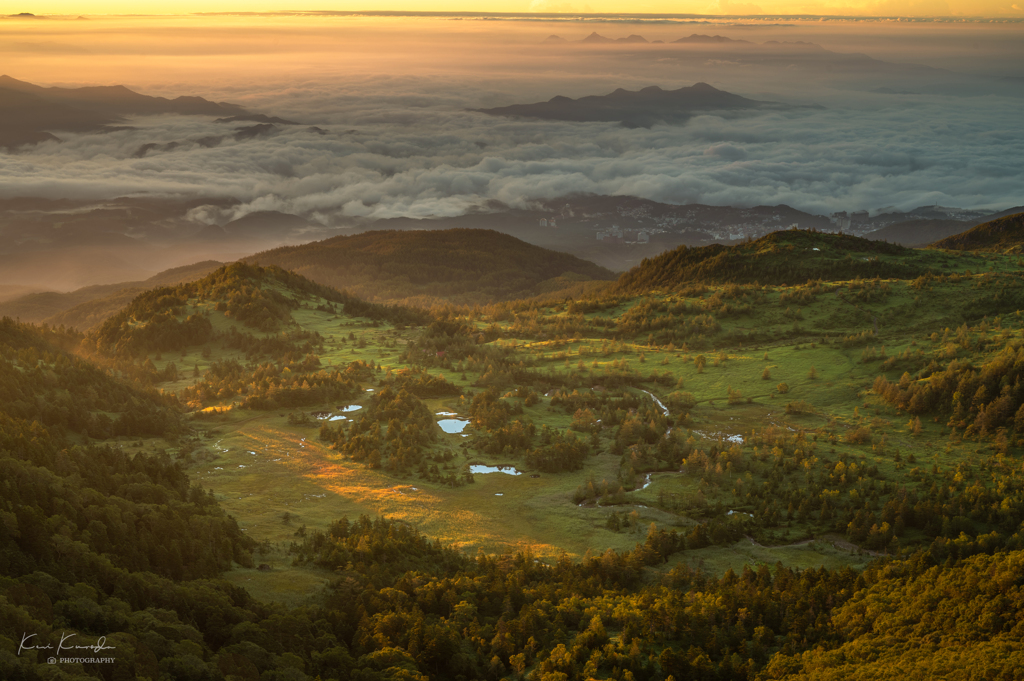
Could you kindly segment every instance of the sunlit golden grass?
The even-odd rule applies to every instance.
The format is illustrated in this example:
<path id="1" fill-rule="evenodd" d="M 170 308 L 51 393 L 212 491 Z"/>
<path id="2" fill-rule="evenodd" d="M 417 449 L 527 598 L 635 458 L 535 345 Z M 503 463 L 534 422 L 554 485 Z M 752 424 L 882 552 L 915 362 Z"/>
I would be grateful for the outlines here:
<path id="1" fill-rule="evenodd" d="M 194 467 L 193 474 L 204 487 L 212 487 L 225 507 L 255 540 L 277 542 L 291 541 L 298 526 L 323 530 L 342 516 L 381 515 L 411 524 L 426 535 L 467 551 L 508 552 L 530 550 L 536 557 L 552 561 L 564 552 L 579 558 L 589 550 L 629 549 L 644 537 L 626 532 L 615 533 L 605 528 L 606 517 L 615 510 L 628 512 L 636 507 L 577 507 L 571 500 L 572 491 L 589 478 L 615 480 L 618 459 L 606 455 L 591 458 L 582 472 L 557 475 L 542 474 L 537 478 L 496 473 L 476 475 L 474 484 L 453 488 L 412 478 L 397 478 L 342 458 L 313 439 L 314 429 L 303 432 L 287 426 L 275 415 L 240 421 L 235 431 L 225 433 L 218 441 L 221 451 L 215 461 Z M 685 525 L 685 521 L 658 509 L 641 509 L 647 523 Z M 459 467 L 469 459 L 461 452 L 454 463 Z M 476 455 L 469 456 L 476 461 L 488 461 Z"/>

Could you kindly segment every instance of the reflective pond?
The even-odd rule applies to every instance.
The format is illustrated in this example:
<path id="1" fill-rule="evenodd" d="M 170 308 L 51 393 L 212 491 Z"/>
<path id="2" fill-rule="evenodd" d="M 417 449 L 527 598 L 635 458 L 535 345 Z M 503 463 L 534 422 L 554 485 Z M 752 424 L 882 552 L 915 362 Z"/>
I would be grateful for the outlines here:
<path id="1" fill-rule="evenodd" d="M 513 466 L 499 466 L 477 465 L 470 465 L 470 472 L 473 474 L 482 474 L 499 472 L 511 475 L 519 475 L 522 473 Z"/>
<path id="2" fill-rule="evenodd" d="M 463 419 L 443 419 L 437 422 L 438 424 L 446 433 L 455 434 L 461 433 L 469 423 L 469 420 Z"/>

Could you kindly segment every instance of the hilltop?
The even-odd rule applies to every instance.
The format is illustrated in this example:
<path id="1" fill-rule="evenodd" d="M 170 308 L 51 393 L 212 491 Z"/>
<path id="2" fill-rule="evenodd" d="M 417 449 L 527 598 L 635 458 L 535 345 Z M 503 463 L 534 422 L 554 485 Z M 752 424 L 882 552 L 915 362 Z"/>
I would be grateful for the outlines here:
<path id="1" fill-rule="evenodd" d="M 9 317 L 32 323 L 43 323 L 53 326 L 64 326 L 86 331 L 100 324 L 126 306 L 143 291 L 162 286 L 171 286 L 195 280 L 208 274 L 223 264 L 216 261 L 206 261 L 163 271 L 143 281 L 135 281 L 85 287 L 66 293 L 48 291 L 32 293 L 0 303 L 0 317 Z"/>
<path id="2" fill-rule="evenodd" d="M 350 236 L 341 236 L 303 245 L 282 247 L 244 258 L 245 262 L 278 266 L 300 274 L 318 283 L 347 291 L 371 301 L 405 301 L 425 303 L 444 301 L 460 304 L 482 304 L 548 294 L 588 282 L 611 280 L 614 275 L 604 268 L 571 255 L 535 246 L 508 235 L 481 229 L 451 229 L 440 231 L 370 231 Z"/>
<path id="3" fill-rule="evenodd" d="M 197 96 L 181 96 L 171 99 L 140 94 L 122 85 L 69 88 L 40 86 L 0 74 L 0 148 L 12 148 L 22 145 L 59 139 L 53 131 L 90 132 L 111 131 L 128 116 L 137 115 L 171 114 L 216 116 L 223 122 L 264 120 L 258 115 L 252 114 L 235 104 L 213 102 Z"/>
<path id="4" fill-rule="evenodd" d="M 814 280 L 833 281 L 873 277 L 906 279 L 920 276 L 933 267 L 943 266 L 945 262 L 929 254 L 897 245 L 848 235 L 823 233 L 800 230 L 789 230 L 772 233 L 754 241 L 733 246 L 712 245 L 693 248 L 683 246 L 646 260 L 620 277 L 614 290 L 621 293 L 637 293 L 648 290 L 674 290 L 691 284 L 731 283 L 792 284 Z"/>
<path id="5" fill-rule="evenodd" d="M 1021 251 L 1024 244 L 1024 211 L 986 222 L 964 232 L 940 240 L 931 245 L 936 249 L 1011 252 L 1016 253 Z"/>
<path id="6" fill-rule="evenodd" d="M 131 303 L 107 320 L 90 334 L 89 339 L 102 354 L 132 356 L 151 351 L 181 350 L 206 344 L 217 339 L 223 326 L 233 327 L 239 324 L 268 335 L 297 328 L 291 312 L 301 307 L 303 299 L 317 297 L 323 306 L 341 305 L 348 314 L 376 319 L 403 320 L 419 322 L 426 320 L 422 312 L 408 309 L 369 304 L 350 295 L 316 283 L 300 275 L 272 266 L 264 268 L 239 262 L 223 266 L 201 279 L 176 286 L 151 289 L 134 298 Z M 230 323 L 216 325 L 209 319 L 214 311 Z"/>
<path id="7" fill-rule="evenodd" d="M 922 206 L 905 214 L 905 219 L 892 220 L 900 214 L 885 213 L 875 216 L 870 224 L 881 224 L 881 227 L 859 234 L 867 239 L 887 241 L 910 247 L 921 247 L 933 244 L 939 240 L 965 232 L 978 225 L 1021 212 L 1024 208 L 1019 206 L 993 213 L 986 210 L 969 210 L 951 209 L 939 206 Z"/>

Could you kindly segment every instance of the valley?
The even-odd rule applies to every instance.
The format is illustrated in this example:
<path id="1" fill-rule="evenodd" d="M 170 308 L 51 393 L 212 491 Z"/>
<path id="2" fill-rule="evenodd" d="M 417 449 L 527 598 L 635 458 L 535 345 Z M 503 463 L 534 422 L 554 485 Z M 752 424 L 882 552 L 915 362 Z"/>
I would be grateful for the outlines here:
<path id="1" fill-rule="evenodd" d="M 0 15 L 0 675 L 6 681 L 1021 681 L 1024 664 L 1024 148 L 1019 126 L 1024 54 L 1018 5 L 914 2 L 842 7 L 785 4 L 576 8 L 539 0 L 526 7 L 242 8 L 213 3 L 131 9 L 94 3 Z"/>
<path id="2" fill-rule="evenodd" d="M 251 538 L 274 545 L 276 570 L 291 570 L 284 552 L 298 528 L 322 530 L 340 516 L 382 515 L 463 550 L 510 554 L 527 549 L 543 561 L 632 548 L 654 526 L 692 536 L 697 527 L 719 535 L 682 556 L 689 565 L 721 572 L 780 561 L 803 567 L 864 566 L 871 556 L 931 542 L 925 525 L 880 530 L 877 515 L 895 497 L 920 494 L 964 465 L 991 466 L 993 451 L 956 436 L 939 419 L 908 428 L 905 411 L 891 408 L 872 391 L 877 377 L 964 357 L 963 336 L 995 350 L 967 354 L 979 363 L 1022 336 L 1020 317 L 983 314 L 990 290 L 1020 296 L 1016 256 L 920 252 L 913 256 L 938 275 L 905 280 L 858 279 L 791 286 L 685 285 L 684 289 L 565 302 L 499 303 L 478 311 L 454 308 L 427 326 L 349 315 L 330 300 L 276 288 L 297 301 L 280 328 L 316 339 L 315 361 L 285 363 L 293 387 L 346 367 L 364 370 L 345 397 L 317 401 L 314 388 L 291 388 L 296 404 L 252 408 L 254 391 L 270 395 L 255 376 L 268 365 L 221 340 L 145 355 L 158 376 L 177 372 L 176 380 L 156 382 L 196 409 L 196 439 L 187 446 L 190 475 L 212 491 Z M 361 458 L 354 429 L 385 389 L 436 378 L 437 387 L 413 389 L 411 398 L 437 421 L 448 415 L 468 422 L 462 433 L 435 431 L 396 460 L 398 450 L 375 461 Z M 190 299 L 178 316 L 205 315 L 216 334 L 253 332 L 218 310 L 222 301 Z M 780 235 L 763 255 L 791 240 L 827 260 L 834 236 L 797 232 Z M 468 473 L 473 464 L 517 466 L 523 475 Z M 864 532 L 847 529 L 862 505 L 871 519 Z M 385 434 L 410 422 L 375 420 Z M 640 270 L 617 285 L 634 290 Z M 227 363 L 235 366 L 230 376 L 214 377 Z M 960 346 L 950 346 L 950 330 L 956 331 Z M 807 503 L 807 487 L 821 490 Z M 279 331 L 254 335 L 270 341 Z M 886 268 L 885 259 L 864 266 Z"/>
<path id="3" fill-rule="evenodd" d="M 461 292 L 455 271 L 430 265 L 451 234 L 404 236 L 405 276 L 381 276 L 390 303 L 373 303 L 278 267 L 242 262 L 182 270 L 176 283 L 146 290 L 87 332 L 5 323 L 1 389 L 7 475 L 28 476 L 21 452 L 53 459 L 51 481 L 77 491 L 70 506 L 47 510 L 66 534 L 49 540 L 77 559 L 61 566 L 32 544 L 30 506 L 5 501 L 6 552 L 2 592 L 33 625 L 97 629 L 68 605 L 75 581 L 100 585 L 87 597 L 107 618 L 127 607 L 156 662 L 137 652 L 133 670 L 219 669 L 225 677 L 272 678 L 290 667 L 308 678 L 542 678 L 552 670 L 591 664 L 605 678 L 661 678 L 702 668 L 768 679 L 780 669 L 807 670 L 795 637 L 818 637 L 817 669 L 836 675 L 867 638 L 838 624 L 879 591 L 909 589 L 914 579 L 965 579 L 997 560 L 996 574 L 1009 575 L 1024 541 L 1024 479 L 1019 462 L 1024 401 L 1024 287 L 1018 253 L 905 248 L 843 235 L 789 229 L 737 246 L 684 247 L 649 260 L 618 278 L 516 298 L 491 289 L 487 303 L 421 305 L 433 291 Z M 176 530 L 164 547 L 143 530 L 135 548 L 119 548 L 105 529 L 123 521 L 85 501 L 102 479 L 86 473 L 85 452 L 133 475 L 115 474 L 108 498 L 145 527 L 177 527 L 183 512 L 214 538 L 205 550 Z M 643 635 L 644 599 L 660 599 L 661 617 L 693 618 L 700 598 L 712 598 L 740 642 L 711 642 L 671 625 Z M 954 644 L 966 658 L 1001 666 L 1021 653 L 1012 633 L 987 625 L 975 628 L 985 645 Z M 183 628 L 195 593 L 218 603 L 184 640 L 140 620 L 158 607 Z M 281 634 L 311 617 L 338 619 L 321 643 L 272 644 L 259 631 Z M 274 257 L 309 260 L 313 277 L 346 276 L 343 258 L 329 276 L 331 242 L 284 250 Z M 574 258 L 526 249 L 540 284 Z M 899 656 L 856 664 L 881 671 L 915 658 L 918 634 L 908 634 Z M 462 262 L 486 263 L 487 234 L 469 234 Z M 502 619 L 537 632 L 499 645 L 490 640 Z M 138 578 L 155 571 L 132 599 L 103 580 Z M 765 625 L 743 625 L 738 606 L 746 601 Z M 501 588 L 524 605 L 500 615 Z M 797 605 L 773 615 L 766 599 L 796 599 Z M 32 450 L 19 428 L 49 434 Z M 427 650 L 418 648 L 419 626 L 434 627 Z M 393 618 L 410 619 L 412 628 L 382 633 Z M 437 657 L 444 640 L 464 651 L 457 657 Z M 800 619 L 811 606 L 831 613 L 825 620 Z M 174 492 L 144 475 L 176 479 Z M 42 583 L 32 564 L 56 576 Z M 458 627 L 493 632 L 473 638 Z M 736 645 L 751 657 L 735 662 Z"/>

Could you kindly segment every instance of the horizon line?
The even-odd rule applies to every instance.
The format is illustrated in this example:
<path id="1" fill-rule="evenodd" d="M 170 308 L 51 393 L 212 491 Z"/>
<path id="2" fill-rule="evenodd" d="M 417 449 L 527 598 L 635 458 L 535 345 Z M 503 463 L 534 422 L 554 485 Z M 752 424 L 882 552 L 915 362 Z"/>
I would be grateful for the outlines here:
<path id="1" fill-rule="evenodd" d="M 797 14 L 767 13 L 753 14 L 635 13 L 595 12 L 507 12 L 416 10 L 305 10 L 284 9 L 280 10 L 248 11 L 231 10 L 164 14 L 160 13 L 149 14 L 135 13 L 38 14 L 28 13 L 0 15 L 0 19 L 23 20 L 56 18 L 117 17 L 154 17 L 277 16 L 329 16 L 348 17 L 371 16 L 381 17 L 498 18 L 506 19 L 585 20 L 591 19 L 620 20 L 660 20 L 674 21 L 713 20 L 756 20 L 763 21 L 798 20 L 887 21 L 922 23 L 932 22 L 953 23 L 973 22 L 1024 23 L 1024 17 L 1009 15 L 990 16 L 976 15 L 898 15 L 822 14 L 801 13 Z"/>

